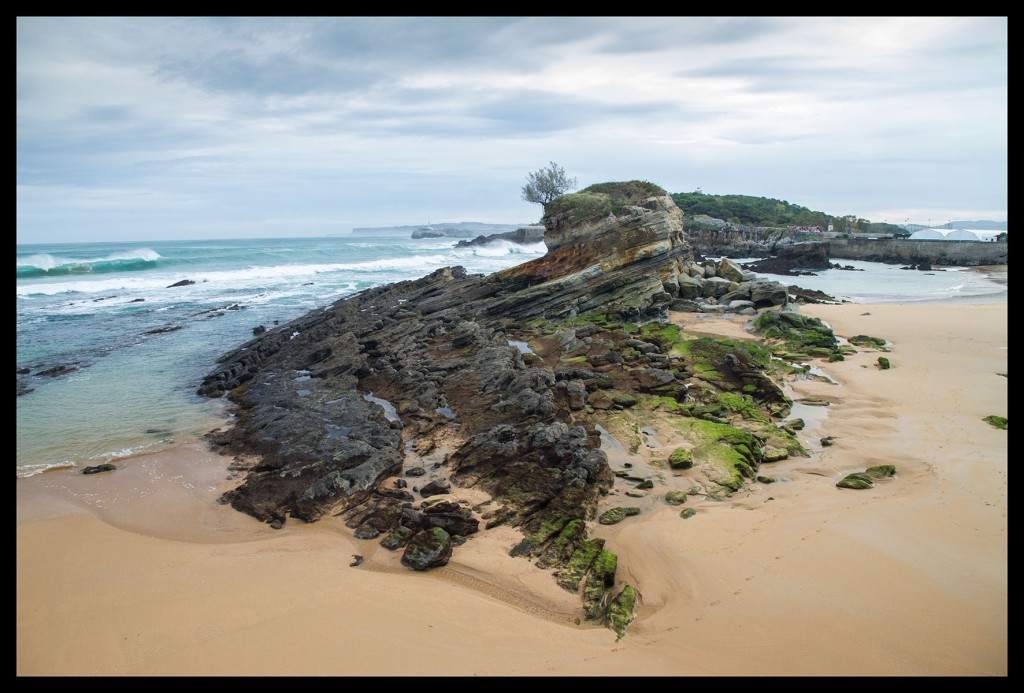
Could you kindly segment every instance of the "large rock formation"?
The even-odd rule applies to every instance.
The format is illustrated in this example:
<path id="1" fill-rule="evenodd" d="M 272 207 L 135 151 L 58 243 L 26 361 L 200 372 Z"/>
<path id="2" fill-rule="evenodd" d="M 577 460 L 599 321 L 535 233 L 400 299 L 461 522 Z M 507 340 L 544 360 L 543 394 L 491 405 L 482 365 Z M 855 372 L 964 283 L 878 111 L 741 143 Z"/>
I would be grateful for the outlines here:
<path id="1" fill-rule="evenodd" d="M 277 526 L 291 516 L 309 522 L 340 514 L 361 539 L 379 538 L 387 549 L 405 548 L 405 565 L 418 570 L 445 563 L 456 545 L 479 528 L 507 524 L 520 528 L 524 538 L 512 553 L 538 558 L 538 565 L 555 568 L 568 590 L 586 581 L 587 617 L 600 618 L 614 582 L 614 556 L 587 538 L 586 522 L 594 521 L 599 500 L 614 484 L 595 418 L 657 400 L 676 402 L 665 410 L 703 423 L 681 428 L 701 438 L 694 456 L 703 472 L 723 489 L 735 488 L 756 469 L 766 444 L 793 450 L 800 446 L 777 431 L 769 419 L 786 414 L 789 400 L 764 372 L 769 356 L 744 345 L 689 342 L 662 324 L 673 304 L 697 311 L 742 303 L 745 310 L 786 304 L 786 287 L 760 281 L 731 262 L 696 264 L 684 233 L 682 214 L 664 191 L 643 181 L 597 185 L 550 202 L 544 211 L 546 256 L 489 276 L 469 275 L 461 267 L 444 268 L 422 278 L 367 290 L 266 332 L 223 357 L 198 390 L 211 398 L 227 394 L 238 407 L 234 427 L 210 436 L 213 444 L 238 455 L 246 480 L 223 498 L 235 508 Z M 462 485 L 485 490 L 493 500 L 470 509 L 449 498 Z M 750 415 L 756 433 L 733 432 L 732 424 Z M 423 483 L 417 500 L 402 473 Z"/>

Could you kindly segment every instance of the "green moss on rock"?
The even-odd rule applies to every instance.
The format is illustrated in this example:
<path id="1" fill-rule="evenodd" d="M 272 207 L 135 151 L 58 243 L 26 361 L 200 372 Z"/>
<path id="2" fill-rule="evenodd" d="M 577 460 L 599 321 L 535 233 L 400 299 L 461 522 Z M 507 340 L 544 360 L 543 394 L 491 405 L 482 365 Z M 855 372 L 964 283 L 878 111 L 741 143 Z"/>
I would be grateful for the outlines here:
<path id="1" fill-rule="evenodd" d="M 665 496 L 665 501 L 670 505 L 680 505 L 685 503 L 687 495 L 685 491 L 668 491 Z"/>
<path id="2" fill-rule="evenodd" d="M 819 319 L 806 316 L 790 311 L 773 310 L 762 313 L 755 321 L 755 327 L 768 340 L 777 342 L 795 356 L 801 354 L 828 356 L 837 351 L 839 343 L 832 330 Z"/>
<path id="3" fill-rule="evenodd" d="M 626 517 L 640 514 L 641 509 L 637 507 L 623 507 L 617 506 L 606 511 L 599 516 L 599 524 L 608 525 L 616 524 L 624 520 Z"/>
<path id="4" fill-rule="evenodd" d="M 584 520 L 576 519 L 569 522 L 544 550 L 537 562 L 538 567 L 545 569 L 564 562 L 569 558 L 579 543 L 586 538 L 586 526 Z"/>
<path id="5" fill-rule="evenodd" d="M 889 478 L 895 475 L 896 471 L 895 465 L 880 465 L 867 468 L 864 473 L 869 477 L 873 479 Z"/>
<path id="6" fill-rule="evenodd" d="M 620 639 L 625 636 L 626 630 L 635 617 L 636 595 L 634 588 L 627 584 L 617 596 L 609 604 L 607 616 L 607 624 L 610 629 L 614 630 Z"/>
<path id="7" fill-rule="evenodd" d="M 878 357 L 878 364 L 879 368 L 884 370 L 886 369 L 890 369 L 891 365 L 889 359 L 885 357 Z"/>
<path id="8" fill-rule="evenodd" d="M 837 487 L 850 489 L 861 490 L 873 488 L 874 484 L 873 480 L 867 475 L 863 473 L 854 473 L 846 476 L 836 484 Z"/>
<path id="9" fill-rule="evenodd" d="M 852 344 L 860 347 L 877 349 L 885 347 L 887 343 L 886 339 L 865 335 L 855 335 L 847 340 Z"/>
<path id="10" fill-rule="evenodd" d="M 690 451 L 684 448 L 680 447 L 674 450 L 671 454 L 668 461 L 671 468 L 674 469 L 690 469 L 693 465 L 693 457 Z"/>
<path id="11" fill-rule="evenodd" d="M 582 579 L 589 571 L 594 562 L 603 549 L 605 539 L 595 538 L 582 543 L 576 548 L 567 562 L 555 572 L 556 582 L 564 589 L 571 592 L 576 592 Z"/>
<path id="12" fill-rule="evenodd" d="M 615 574 L 617 569 L 617 556 L 615 553 L 602 549 L 595 560 L 591 569 L 592 573 L 603 581 L 604 585 L 608 587 L 614 585 Z"/>
<path id="13" fill-rule="evenodd" d="M 629 408 L 635 406 L 639 401 L 635 396 L 627 394 L 620 394 L 612 397 L 612 401 L 615 406 L 622 409 Z"/>
<path id="14" fill-rule="evenodd" d="M 990 415 L 983 418 L 984 421 L 997 428 L 1003 430 L 1007 430 L 1007 424 L 1008 422 L 1007 417 L 1005 417 L 994 415 Z"/>

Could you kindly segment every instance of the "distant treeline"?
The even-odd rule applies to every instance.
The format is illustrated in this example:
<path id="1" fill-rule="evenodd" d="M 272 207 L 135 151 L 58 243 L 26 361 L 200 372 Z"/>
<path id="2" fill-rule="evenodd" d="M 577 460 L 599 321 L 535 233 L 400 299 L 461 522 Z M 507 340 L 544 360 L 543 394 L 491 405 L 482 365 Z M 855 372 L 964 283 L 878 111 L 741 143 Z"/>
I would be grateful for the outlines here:
<path id="1" fill-rule="evenodd" d="M 908 231 L 894 224 L 871 222 L 853 215 L 835 216 L 777 199 L 742 195 L 713 195 L 700 192 L 670 194 L 676 205 L 688 216 L 705 215 L 739 225 L 770 227 L 804 226 L 816 227 L 825 232 L 831 219 L 834 232 L 870 233 L 908 235 Z"/>

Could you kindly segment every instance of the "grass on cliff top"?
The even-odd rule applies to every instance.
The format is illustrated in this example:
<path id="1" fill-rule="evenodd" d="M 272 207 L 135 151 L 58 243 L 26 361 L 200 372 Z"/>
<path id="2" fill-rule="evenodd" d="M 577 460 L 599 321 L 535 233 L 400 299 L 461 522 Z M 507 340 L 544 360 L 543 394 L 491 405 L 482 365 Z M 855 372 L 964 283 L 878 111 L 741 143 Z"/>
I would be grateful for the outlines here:
<path id="1" fill-rule="evenodd" d="M 577 192 L 563 195 L 546 204 L 544 210 L 546 217 L 557 216 L 568 216 L 576 223 L 589 219 L 619 213 L 627 206 L 637 205 L 651 196 L 664 196 L 668 194 L 663 188 L 647 181 L 634 180 L 625 182 L 612 182 L 596 184 Z"/>

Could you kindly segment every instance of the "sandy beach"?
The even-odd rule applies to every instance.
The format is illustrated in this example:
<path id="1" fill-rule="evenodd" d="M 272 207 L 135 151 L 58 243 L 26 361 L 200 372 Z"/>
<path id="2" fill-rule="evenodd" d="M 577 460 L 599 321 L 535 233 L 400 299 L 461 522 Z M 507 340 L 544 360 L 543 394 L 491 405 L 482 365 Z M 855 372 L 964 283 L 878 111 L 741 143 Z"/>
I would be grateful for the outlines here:
<path id="1" fill-rule="evenodd" d="M 1003 303 L 806 305 L 800 311 L 827 321 L 841 337 L 865 334 L 889 340 L 891 369 L 877 368 L 878 351 L 862 349 L 842 362 L 816 364 L 833 382 L 811 379 L 791 382 L 795 397 L 816 397 L 830 402 L 799 436 L 812 455 L 761 466 L 779 482 L 749 485 L 726 502 L 698 501 L 694 518 L 680 520 L 678 508 L 665 505 L 596 532 L 619 557 L 619 579 L 635 586 L 641 597 L 636 619 L 622 640 L 606 628 L 576 622 L 581 603 L 530 562 L 506 555 L 519 535 L 506 527 L 481 532 L 457 549 L 448 567 L 416 574 L 400 566 L 399 555 L 354 538 L 337 517 L 308 526 L 296 521 L 276 530 L 215 501 L 233 483 L 226 458 L 212 455 L 197 441 L 160 454 L 123 460 L 114 473 L 86 476 L 69 469 L 17 479 L 17 676 L 289 675 L 374 676 L 1004 676 L 1008 675 L 1007 434 L 982 420 L 989 414 L 1007 416 L 1008 312 Z M 867 490 L 839 490 L 834 484 L 847 473 L 882 464 L 895 464 L 898 475 Z M 742 320 L 673 314 L 691 332 L 743 337 Z"/>

